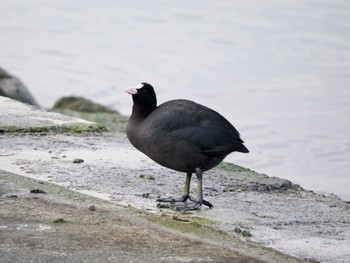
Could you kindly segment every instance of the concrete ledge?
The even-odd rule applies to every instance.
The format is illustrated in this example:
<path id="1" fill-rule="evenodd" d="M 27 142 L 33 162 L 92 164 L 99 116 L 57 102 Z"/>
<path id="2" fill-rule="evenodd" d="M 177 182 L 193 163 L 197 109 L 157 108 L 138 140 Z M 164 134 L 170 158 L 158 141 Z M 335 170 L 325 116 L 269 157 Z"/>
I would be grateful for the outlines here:
<path id="1" fill-rule="evenodd" d="M 44 111 L 0 96 L 0 143 L 0 169 L 8 171 L 0 171 L 0 253 L 7 262 L 25 261 L 75 262 L 87 257 L 91 263 L 99 259 L 110 259 L 119 261 L 184 262 L 346 262 L 350 262 L 350 205 L 334 195 L 325 195 L 306 190 L 290 181 L 257 173 L 246 168 L 230 164 L 224 164 L 204 173 L 204 196 L 215 205 L 213 209 L 204 208 L 186 213 L 156 208 L 156 199 L 160 196 L 181 194 L 184 182 L 184 174 L 161 167 L 133 148 L 127 140 L 124 133 L 104 133 L 97 135 L 91 133 L 86 136 L 71 136 L 63 131 L 68 127 L 96 127 L 96 123 Z M 95 204 L 98 209 L 94 212 L 88 210 L 87 204 Z M 12 135 L 11 130 L 25 133 L 21 136 Z M 77 191 L 86 195 L 75 194 L 67 188 Z M 130 249 L 126 256 L 121 248 Z M 109 209 L 99 209 L 108 204 Z M 126 120 L 121 118 L 122 128 Z M 22 226 L 34 226 L 30 230 Z M 87 198 L 86 194 L 97 197 Z M 29 193 L 32 188 L 37 191 Z M 118 217 L 124 213 L 125 217 Z"/>
<path id="2" fill-rule="evenodd" d="M 53 184 L 27 178 L 0 170 L 0 231 L 1 239 L 0 246 L 1 262 L 135 262 L 263 262 L 249 256 L 238 253 L 206 238 L 199 240 L 195 234 L 186 236 L 178 232 L 171 231 L 159 226 L 155 219 L 149 220 L 146 213 L 139 214 L 135 209 L 125 208 L 103 200 L 68 190 L 63 187 Z M 199 226 L 187 226 L 188 233 L 194 232 Z M 277 253 L 280 259 L 291 258 Z M 162 223 L 174 220 L 163 218 Z M 268 254 L 270 249 L 262 249 Z M 173 221 L 178 225 L 184 223 Z"/>
<path id="3" fill-rule="evenodd" d="M 9 98 L 0 96 L 0 107 L 1 111 L 0 118 L 0 133 L 11 133 L 56 132 L 74 133 L 95 132 L 102 132 L 107 130 L 103 126 L 89 121 L 52 112 L 47 112 L 37 107 L 28 105 Z"/>

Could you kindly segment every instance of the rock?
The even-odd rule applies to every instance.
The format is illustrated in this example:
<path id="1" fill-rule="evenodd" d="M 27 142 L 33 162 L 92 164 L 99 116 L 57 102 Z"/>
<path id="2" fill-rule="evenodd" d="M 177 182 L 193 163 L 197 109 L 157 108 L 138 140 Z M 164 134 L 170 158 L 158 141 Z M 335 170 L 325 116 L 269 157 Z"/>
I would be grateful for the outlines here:
<path id="1" fill-rule="evenodd" d="M 106 127 L 108 131 L 113 132 L 125 132 L 128 117 L 122 115 L 118 112 L 110 109 L 107 107 L 84 98 L 80 97 L 63 97 L 56 102 L 51 110 L 51 111 L 70 116 L 86 120 L 97 123 Z"/>
<path id="2" fill-rule="evenodd" d="M 1 68 L 0 69 L 0 96 L 8 97 L 21 102 L 31 105 L 39 107 L 39 105 L 30 93 L 29 91 L 23 83 L 16 77 L 11 75 Z"/>
<path id="3" fill-rule="evenodd" d="M 73 160 L 73 163 L 82 163 L 85 161 L 83 159 L 77 158 Z"/>
<path id="4" fill-rule="evenodd" d="M 103 132 L 107 129 L 102 125 L 89 121 L 52 112 L 47 112 L 34 106 L 28 105 L 9 98 L 3 97 L 0 96 L 0 119 L 0 134 L 9 133 L 37 133 L 41 134 L 48 133 L 64 133 L 81 134 L 93 132 Z"/>
<path id="5" fill-rule="evenodd" d="M 109 109 L 103 105 L 99 104 L 87 99 L 81 97 L 67 96 L 69 97 L 64 97 L 60 99 L 54 104 L 53 108 L 56 109 L 67 109 L 82 112 L 111 112 L 115 113 L 116 111 Z"/>

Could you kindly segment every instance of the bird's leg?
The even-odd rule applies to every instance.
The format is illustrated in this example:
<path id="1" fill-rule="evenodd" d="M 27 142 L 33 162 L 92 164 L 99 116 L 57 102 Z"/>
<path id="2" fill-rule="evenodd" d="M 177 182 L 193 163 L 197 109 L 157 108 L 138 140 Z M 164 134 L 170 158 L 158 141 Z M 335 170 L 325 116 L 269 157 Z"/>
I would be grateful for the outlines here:
<path id="1" fill-rule="evenodd" d="M 186 201 L 190 196 L 189 197 L 190 185 L 191 181 L 192 173 L 187 173 L 186 180 L 185 184 L 184 191 L 183 195 L 179 198 L 170 197 L 166 198 L 160 198 L 156 200 L 159 202 L 168 202 L 172 203 L 179 202 L 186 202 Z M 163 205 L 158 205 L 158 207 L 161 206 Z M 159 208 L 163 208 L 165 207 L 161 207 Z"/>
<path id="2" fill-rule="evenodd" d="M 203 181 L 202 172 L 200 168 L 196 168 L 197 184 L 197 199 L 191 196 L 189 196 L 189 200 L 190 200 L 195 203 L 182 208 L 178 206 L 178 210 L 195 210 L 197 209 L 203 204 L 209 207 L 210 208 L 214 207 L 213 206 L 211 203 L 203 199 Z"/>
<path id="3" fill-rule="evenodd" d="M 190 185 L 191 181 L 192 173 L 188 172 L 186 176 L 186 178 L 184 190 L 183 196 L 180 198 L 182 198 L 182 202 L 184 202 L 188 199 L 190 195 L 189 196 L 190 190 Z"/>
<path id="4" fill-rule="evenodd" d="M 202 175 L 202 171 L 198 168 L 196 168 L 197 184 L 197 199 L 189 195 L 189 187 L 191 178 L 191 174 L 187 173 L 186 183 L 185 186 L 184 190 L 184 194 L 180 199 L 184 202 L 188 199 L 195 203 L 191 204 L 186 204 L 176 205 L 170 199 L 166 199 L 166 200 L 170 200 L 166 202 L 171 202 L 171 204 L 169 205 L 164 205 L 160 204 L 159 203 L 158 208 L 173 208 L 173 209 L 182 211 L 195 210 L 197 209 L 203 204 L 211 208 L 214 206 L 209 202 L 203 199 Z M 160 199 L 159 199 L 156 201 L 160 201 Z M 174 200 L 176 199 L 171 199 Z"/>

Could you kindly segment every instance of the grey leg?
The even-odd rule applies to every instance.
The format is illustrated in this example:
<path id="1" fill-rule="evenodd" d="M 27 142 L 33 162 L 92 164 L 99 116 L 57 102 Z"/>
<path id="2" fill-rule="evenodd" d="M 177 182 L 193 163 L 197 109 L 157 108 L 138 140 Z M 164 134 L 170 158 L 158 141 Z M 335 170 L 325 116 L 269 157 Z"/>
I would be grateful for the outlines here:
<path id="1" fill-rule="evenodd" d="M 173 198 L 156 199 L 158 200 L 156 201 L 163 202 L 168 202 L 172 203 L 170 205 L 162 204 L 158 204 L 157 207 L 160 208 L 172 208 L 176 210 L 186 211 L 191 210 L 195 210 L 197 209 L 203 204 L 211 208 L 214 206 L 209 202 L 203 199 L 203 192 L 202 171 L 198 168 L 196 168 L 197 184 L 197 199 L 189 195 L 190 183 L 192 174 L 191 173 L 187 173 L 186 181 L 184 189 L 184 193 L 182 197 L 177 199 Z M 173 203 L 178 202 L 184 202 L 188 199 L 190 200 L 194 203 L 192 204 L 184 204 L 176 205 Z"/>
<path id="2" fill-rule="evenodd" d="M 198 168 L 196 168 L 197 184 L 197 195 L 198 201 L 197 201 L 201 206 L 203 202 L 203 190 L 202 175 L 202 171 Z"/>
<path id="3" fill-rule="evenodd" d="M 166 198 L 158 198 L 157 201 L 160 202 L 169 202 L 173 203 L 178 202 L 186 202 L 186 201 L 189 197 L 190 185 L 191 181 L 192 173 L 187 173 L 186 178 L 185 184 L 184 191 L 183 195 L 179 198 L 170 197 Z"/>

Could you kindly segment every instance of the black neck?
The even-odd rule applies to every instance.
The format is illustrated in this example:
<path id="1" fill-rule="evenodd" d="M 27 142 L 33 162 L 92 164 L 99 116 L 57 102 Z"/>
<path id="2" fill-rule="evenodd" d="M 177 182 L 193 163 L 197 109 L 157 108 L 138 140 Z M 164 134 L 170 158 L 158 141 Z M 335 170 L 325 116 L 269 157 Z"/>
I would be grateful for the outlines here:
<path id="1" fill-rule="evenodd" d="M 132 113 L 131 117 L 134 118 L 139 119 L 143 119 L 147 117 L 156 107 L 151 107 L 153 108 L 147 107 L 148 108 L 142 107 L 141 107 L 138 105 L 133 104 Z"/>

